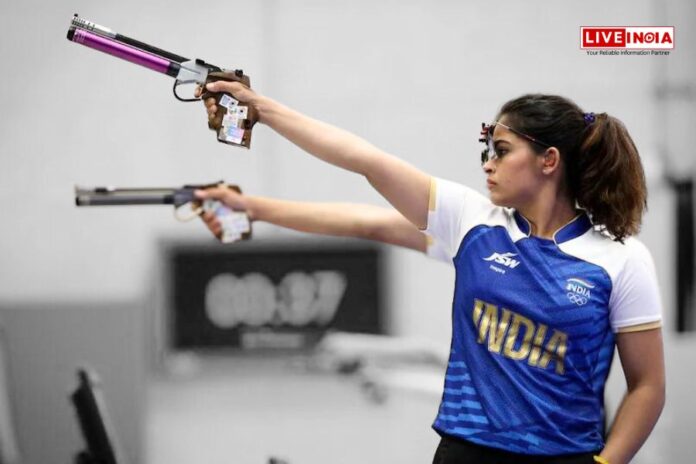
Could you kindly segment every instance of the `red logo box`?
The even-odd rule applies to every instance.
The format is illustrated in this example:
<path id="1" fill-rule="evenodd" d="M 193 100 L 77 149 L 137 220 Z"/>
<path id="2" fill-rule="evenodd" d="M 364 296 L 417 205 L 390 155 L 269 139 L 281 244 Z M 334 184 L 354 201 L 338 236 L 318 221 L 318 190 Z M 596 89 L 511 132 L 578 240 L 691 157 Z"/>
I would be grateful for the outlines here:
<path id="1" fill-rule="evenodd" d="M 580 29 L 580 37 L 581 49 L 674 49 L 674 26 L 582 26 Z"/>

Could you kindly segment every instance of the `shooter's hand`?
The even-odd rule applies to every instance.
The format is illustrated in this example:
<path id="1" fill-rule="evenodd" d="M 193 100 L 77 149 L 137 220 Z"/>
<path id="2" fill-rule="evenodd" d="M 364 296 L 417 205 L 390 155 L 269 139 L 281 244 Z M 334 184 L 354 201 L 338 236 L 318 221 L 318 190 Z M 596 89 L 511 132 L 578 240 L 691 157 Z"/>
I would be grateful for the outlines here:
<path id="1" fill-rule="evenodd" d="M 255 107 L 259 99 L 259 95 L 248 87 L 239 82 L 219 81 L 208 83 L 205 88 L 207 91 L 217 93 L 229 93 L 237 100 L 250 106 Z M 214 120 L 218 109 L 215 98 L 205 98 L 204 103 L 210 121 Z M 196 91 L 196 96 L 199 97 L 202 93 L 202 88 L 199 87 Z"/>
<path id="2" fill-rule="evenodd" d="M 234 211 L 242 212 L 246 212 L 250 222 L 252 220 L 248 206 L 247 198 L 242 194 L 233 189 L 224 186 L 208 188 L 204 190 L 197 190 L 195 193 L 197 199 L 202 202 L 207 199 L 219 201 L 228 208 Z M 205 211 L 201 214 L 201 218 L 214 236 L 219 239 L 222 239 L 223 227 L 218 216 L 213 211 Z"/>

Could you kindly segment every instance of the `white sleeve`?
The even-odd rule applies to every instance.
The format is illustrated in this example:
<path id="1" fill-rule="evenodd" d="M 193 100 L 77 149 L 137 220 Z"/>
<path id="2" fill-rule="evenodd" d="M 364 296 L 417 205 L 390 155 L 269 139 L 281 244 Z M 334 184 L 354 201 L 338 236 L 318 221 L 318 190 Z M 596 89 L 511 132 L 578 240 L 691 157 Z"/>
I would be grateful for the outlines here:
<path id="1" fill-rule="evenodd" d="M 649 251 L 643 244 L 633 238 L 626 244 L 631 248 L 631 252 L 622 271 L 617 277 L 609 302 L 611 327 L 614 332 L 631 332 L 660 327 L 662 319 L 662 306 L 654 263 Z"/>
<path id="2" fill-rule="evenodd" d="M 476 219 L 481 217 L 483 213 L 494 208 L 490 200 L 469 187 L 446 180 L 433 177 L 431 181 L 428 222 L 425 232 L 434 238 L 435 243 L 449 259 L 454 257 L 466 232 L 473 226 Z"/>
<path id="3" fill-rule="evenodd" d="M 447 263 L 452 264 L 452 257 L 448 255 L 447 251 L 441 246 L 441 242 L 426 234 L 427 240 L 427 246 L 426 255 L 431 258 L 439 261 Z"/>

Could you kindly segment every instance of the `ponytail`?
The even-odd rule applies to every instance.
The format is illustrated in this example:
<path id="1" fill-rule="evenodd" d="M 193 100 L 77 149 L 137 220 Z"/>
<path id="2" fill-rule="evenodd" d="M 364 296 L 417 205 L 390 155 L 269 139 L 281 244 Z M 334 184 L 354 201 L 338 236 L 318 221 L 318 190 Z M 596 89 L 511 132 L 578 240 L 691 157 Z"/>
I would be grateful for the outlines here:
<path id="1" fill-rule="evenodd" d="M 530 94 L 512 100 L 504 104 L 498 115 L 498 120 L 504 115 L 514 128 L 559 149 L 565 168 L 565 187 L 573 200 L 588 213 L 594 224 L 612 235 L 615 240 L 620 241 L 639 232 L 642 215 L 647 205 L 647 190 L 643 169 L 637 149 L 627 130 L 621 121 L 604 113 L 597 114 L 585 113 L 571 100 L 556 95 Z M 532 144 L 533 149 L 543 152 L 543 147 Z"/>
<path id="2" fill-rule="evenodd" d="M 589 213 L 594 223 L 602 226 L 618 241 L 622 241 L 628 236 L 639 233 L 642 215 L 647 206 L 647 191 L 644 173 L 637 148 L 624 125 L 621 121 L 602 112 L 586 127 L 576 161 L 577 169 L 568 172 L 570 184 L 573 185 L 577 203 Z"/>

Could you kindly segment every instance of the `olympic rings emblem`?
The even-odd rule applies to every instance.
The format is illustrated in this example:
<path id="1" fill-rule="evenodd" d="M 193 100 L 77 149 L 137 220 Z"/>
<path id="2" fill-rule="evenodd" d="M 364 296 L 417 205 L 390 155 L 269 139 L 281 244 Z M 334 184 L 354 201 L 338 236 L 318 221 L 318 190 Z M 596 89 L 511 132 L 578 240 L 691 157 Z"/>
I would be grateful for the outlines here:
<path id="1" fill-rule="evenodd" d="M 570 292 L 568 292 L 567 295 L 568 299 L 573 303 L 577 304 L 579 306 L 586 304 L 588 300 L 587 299 L 586 297 Z"/>

